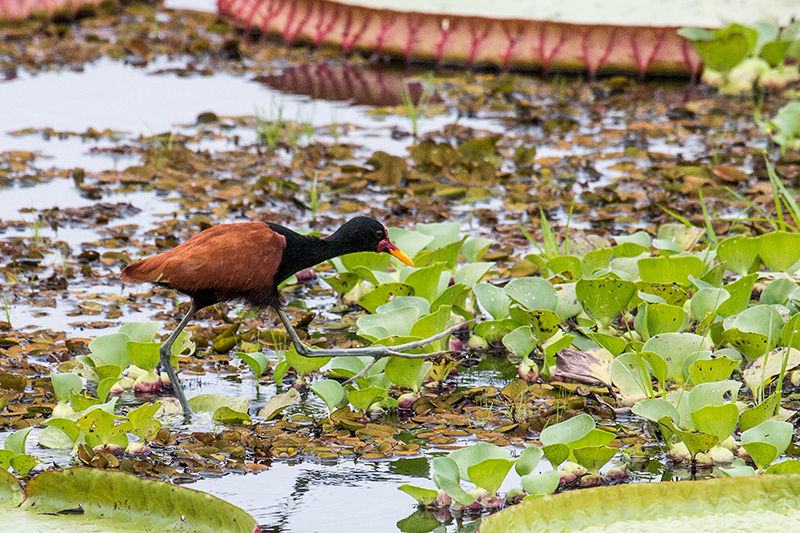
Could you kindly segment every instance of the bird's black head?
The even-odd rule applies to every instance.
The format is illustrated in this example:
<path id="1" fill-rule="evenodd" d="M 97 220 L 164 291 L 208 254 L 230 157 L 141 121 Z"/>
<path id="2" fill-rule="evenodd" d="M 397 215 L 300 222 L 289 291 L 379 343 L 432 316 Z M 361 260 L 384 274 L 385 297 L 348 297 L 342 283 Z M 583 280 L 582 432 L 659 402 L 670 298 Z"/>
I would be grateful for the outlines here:
<path id="1" fill-rule="evenodd" d="M 389 238 L 387 229 L 384 225 L 372 218 L 360 216 L 348 221 L 331 236 L 330 240 L 341 242 L 343 246 L 347 246 L 348 252 L 364 251 L 383 252 L 390 253 L 406 264 L 413 266 L 411 259 L 394 245 Z"/>

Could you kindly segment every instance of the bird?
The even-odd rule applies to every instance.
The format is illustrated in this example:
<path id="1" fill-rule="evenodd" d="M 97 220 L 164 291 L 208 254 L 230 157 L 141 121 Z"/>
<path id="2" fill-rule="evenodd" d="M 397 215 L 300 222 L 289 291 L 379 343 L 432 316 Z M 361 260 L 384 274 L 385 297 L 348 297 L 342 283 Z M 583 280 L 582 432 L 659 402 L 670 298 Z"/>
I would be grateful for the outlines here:
<path id="1" fill-rule="evenodd" d="M 119 275 L 123 282 L 144 283 L 175 290 L 191 298 L 190 309 L 160 348 L 160 362 L 169 377 L 174 392 L 187 416 L 192 413 L 170 361 L 172 345 L 198 310 L 221 302 L 239 300 L 259 310 L 270 309 L 276 311 L 299 354 L 309 356 L 365 355 L 376 357 L 399 354 L 399 350 L 419 347 L 420 341 L 392 347 L 376 346 L 351 349 L 314 350 L 300 341 L 281 305 L 279 284 L 297 272 L 344 254 L 369 251 L 389 253 L 407 265 L 414 267 L 414 262 L 390 240 L 386 227 L 376 219 L 360 216 L 349 220 L 327 238 L 302 235 L 278 224 L 256 221 L 220 224 L 204 230 L 172 249 L 127 265 Z"/>

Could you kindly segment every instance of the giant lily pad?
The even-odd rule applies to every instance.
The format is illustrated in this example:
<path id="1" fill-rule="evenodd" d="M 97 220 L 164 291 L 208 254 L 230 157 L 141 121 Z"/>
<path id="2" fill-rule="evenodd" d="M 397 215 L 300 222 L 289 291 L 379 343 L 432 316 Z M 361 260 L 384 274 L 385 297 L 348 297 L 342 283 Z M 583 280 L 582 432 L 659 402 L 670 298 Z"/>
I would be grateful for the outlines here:
<path id="1" fill-rule="evenodd" d="M 800 504 L 800 474 L 788 474 L 779 476 L 723 478 L 703 481 L 687 481 L 664 483 L 641 483 L 566 492 L 525 502 L 483 519 L 481 526 L 481 533 L 541 533 L 566 531 L 577 532 L 679 531 L 689 529 L 695 531 L 763 531 L 768 524 L 771 531 L 790 531 L 797 527 Z"/>
<path id="2" fill-rule="evenodd" d="M 211 495 L 163 482 L 141 479 L 134 475 L 121 472 L 78 467 L 64 470 L 51 470 L 38 475 L 27 485 L 27 499 L 18 507 L 24 492 L 10 474 L 0 470 L 0 511 L 4 530 L 64 532 L 77 533 L 98 531 L 115 532 L 150 531 L 164 531 L 254 533 L 261 531 L 255 520 L 242 510 Z"/>

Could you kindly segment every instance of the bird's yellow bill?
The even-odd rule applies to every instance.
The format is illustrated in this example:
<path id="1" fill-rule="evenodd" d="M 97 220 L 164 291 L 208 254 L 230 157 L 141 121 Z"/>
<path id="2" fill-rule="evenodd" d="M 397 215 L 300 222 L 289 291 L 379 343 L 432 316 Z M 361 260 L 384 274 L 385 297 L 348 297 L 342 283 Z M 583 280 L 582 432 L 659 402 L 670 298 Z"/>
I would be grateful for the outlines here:
<path id="1" fill-rule="evenodd" d="M 388 250 L 390 254 L 397 258 L 402 262 L 409 266 L 414 267 L 413 261 L 403 252 L 399 248 L 395 247 L 392 249 Z"/>

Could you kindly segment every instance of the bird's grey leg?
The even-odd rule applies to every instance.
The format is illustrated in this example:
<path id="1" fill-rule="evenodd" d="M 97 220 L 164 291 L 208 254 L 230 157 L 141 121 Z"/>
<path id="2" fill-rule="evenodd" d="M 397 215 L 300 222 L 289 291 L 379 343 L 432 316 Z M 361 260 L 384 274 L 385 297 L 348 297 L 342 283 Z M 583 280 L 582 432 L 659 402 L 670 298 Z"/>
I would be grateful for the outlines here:
<path id="1" fill-rule="evenodd" d="M 160 348 L 160 363 L 163 370 L 168 374 L 172 387 L 174 393 L 180 402 L 183 411 L 186 416 L 192 415 L 192 411 L 184 394 L 182 388 L 175 371 L 171 364 L 171 348 L 180 333 L 198 310 L 193 300 L 190 309 L 173 332 L 163 344 Z"/>
<path id="2" fill-rule="evenodd" d="M 340 349 L 312 349 L 301 341 L 294 330 L 288 317 L 282 309 L 277 309 L 278 314 L 298 353 L 306 357 L 366 356 L 378 358 L 393 356 L 411 359 L 428 358 L 449 353 L 449 351 L 445 351 L 423 354 L 405 354 L 401 351 L 423 347 L 450 334 L 459 329 L 465 324 L 480 319 L 482 315 L 462 323 L 455 325 L 440 333 L 428 338 L 390 347 L 379 345 L 358 348 Z"/>

